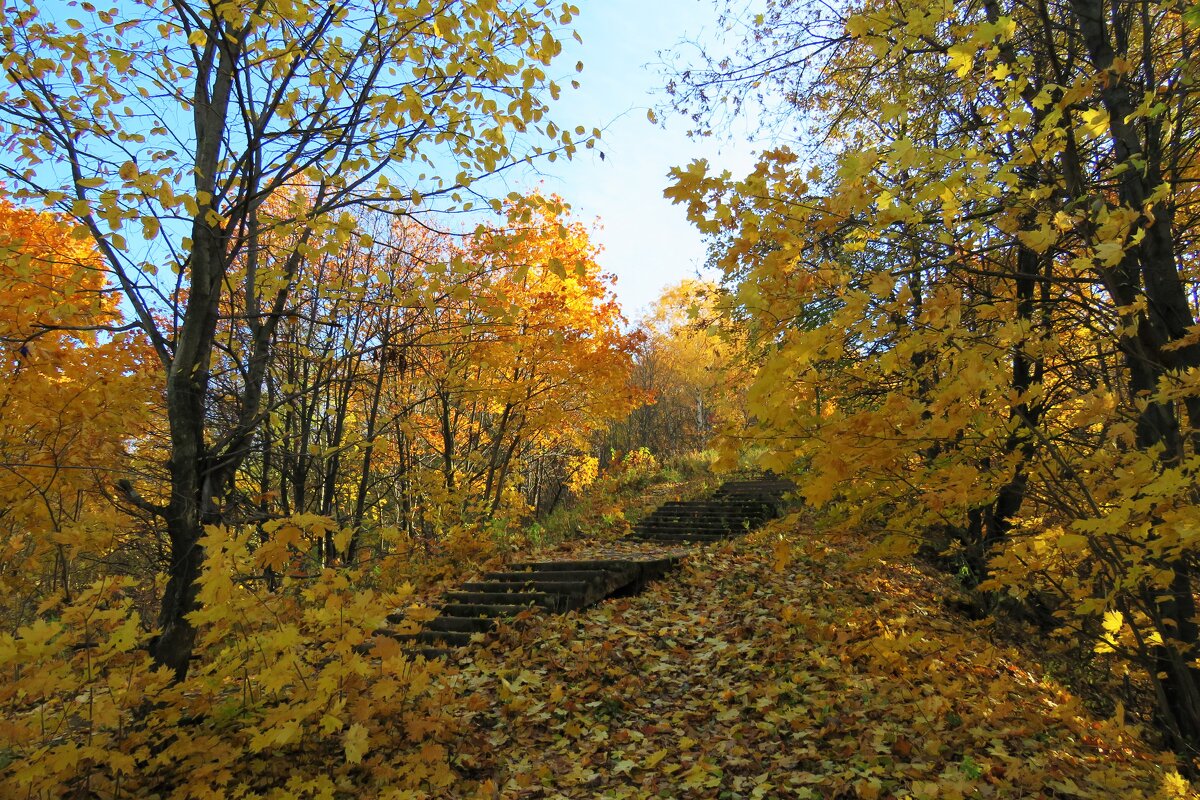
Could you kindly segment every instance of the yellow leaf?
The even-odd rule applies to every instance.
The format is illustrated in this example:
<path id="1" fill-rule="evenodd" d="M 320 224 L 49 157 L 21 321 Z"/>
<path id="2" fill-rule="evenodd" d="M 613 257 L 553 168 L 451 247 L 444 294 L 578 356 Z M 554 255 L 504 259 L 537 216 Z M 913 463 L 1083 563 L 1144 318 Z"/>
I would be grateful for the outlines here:
<path id="1" fill-rule="evenodd" d="M 352 764 L 361 763 L 363 757 L 368 749 L 368 731 L 362 723 L 353 723 L 346 731 L 343 737 L 345 755 L 348 762 Z"/>
<path id="2" fill-rule="evenodd" d="M 1069 553 L 1082 551 L 1087 545 L 1087 537 L 1077 534 L 1064 533 L 1058 538 L 1057 542 L 1060 549 L 1064 552 Z"/>
<path id="3" fill-rule="evenodd" d="M 1099 137 L 1103 135 L 1107 132 L 1109 125 L 1109 119 L 1107 111 L 1103 109 L 1091 109 L 1081 112 L 1082 128 L 1084 133 L 1089 136 L 1095 137 Z"/>
<path id="4" fill-rule="evenodd" d="M 281 526 L 275 533 L 275 539 L 282 545 L 300 546 L 304 535 L 303 530 L 293 523 L 288 523 Z"/>
<path id="5" fill-rule="evenodd" d="M 772 544 L 773 568 L 775 572 L 780 573 L 784 572 L 790 564 L 792 559 L 792 550 L 791 543 L 787 540 L 781 537 Z"/>
<path id="6" fill-rule="evenodd" d="M 957 45 L 949 48 L 947 52 L 949 58 L 948 67 L 954 69 L 958 77 L 963 78 L 970 72 L 973 66 L 975 49 L 973 46 L 965 45 Z"/>
<path id="7" fill-rule="evenodd" d="M 1120 263 L 1124 256 L 1124 248 L 1121 242 L 1112 241 L 1101 243 L 1095 247 L 1096 256 L 1104 265 L 1110 267 L 1115 266 Z"/>
<path id="8" fill-rule="evenodd" d="M 350 528 L 342 528 L 333 534 L 333 543 L 338 552 L 344 552 L 346 551 L 353 536 L 354 531 Z"/>
<path id="9" fill-rule="evenodd" d="M 160 228 L 159 221 L 154 217 L 150 216 L 146 216 L 141 219 L 143 230 L 143 238 L 147 240 L 152 240 L 158 235 Z"/>

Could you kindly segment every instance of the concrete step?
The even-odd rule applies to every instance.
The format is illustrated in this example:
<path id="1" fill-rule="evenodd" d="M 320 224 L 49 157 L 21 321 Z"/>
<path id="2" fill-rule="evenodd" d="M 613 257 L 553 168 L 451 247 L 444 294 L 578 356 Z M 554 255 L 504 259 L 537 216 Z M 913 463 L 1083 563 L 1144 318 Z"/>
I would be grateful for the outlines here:
<path id="1" fill-rule="evenodd" d="M 708 529 L 701 529 L 687 526 L 671 527 L 661 527 L 655 526 L 643 528 L 639 526 L 634 528 L 633 533 L 638 535 L 661 536 L 669 537 L 674 536 L 706 537 L 717 538 L 727 538 L 742 535 L 747 529 L 714 530 Z"/>
<path id="2" fill-rule="evenodd" d="M 643 521 L 634 525 L 634 529 L 647 530 L 710 530 L 714 531 L 743 530 L 750 528 L 757 528 L 758 524 L 753 524 L 748 521 L 714 523 L 695 519 L 643 519 Z"/>
<path id="3" fill-rule="evenodd" d="M 593 581 L 602 580 L 612 572 L 603 570 L 528 570 L 515 572 L 494 572 L 484 573 L 484 580 L 519 583 L 532 580 L 576 581 Z"/>
<path id="4" fill-rule="evenodd" d="M 446 594 L 444 598 L 447 604 L 521 605 L 528 606 L 538 606 L 552 610 L 556 607 L 557 597 L 545 593 L 531 592 L 518 593 L 510 592 L 488 592 L 454 591 Z"/>
<path id="5" fill-rule="evenodd" d="M 722 485 L 739 484 L 779 484 L 792 485 L 791 480 L 771 472 L 767 472 L 749 473 L 744 472 L 731 475 L 722 482 Z"/>
<path id="6" fill-rule="evenodd" d="M 455 647 L 464 646 L 470 643 L 473 636 L 478 635 L 474 632 L 440 631 L 423 630 L 415 633 L 403 633 L 387 632 L 388 636 L 400 642 L 408 644 L 427 645 L 438 647 Z"/>
<path id="7" fill-rule="evenodd" d="M 631 535 L 636 538 L 653 539 L 667 541 L 672 539 L 691 540 L 722 540 L 743 535 L 745 531 L 699 531 L 683 529 L 679 530 L 641 530 L 635 529 Z"/>
<path id="8" fill-rule="evenodd" d="M 746 520 L 752 520 L 758 522 L 765 522 L 769 517 L 762 515 L 730 514 L 726 515 L 708 514 L 692 514 L 669 512 L 645 515 L 641 521 L 684 521 L 715 524 L 726 523 L 740 523 Z"/>
<path id="9" fill-rule="evenodd" d="M 767 521 L 766 517 L 757 518 L 742 516 L 716 517 L 707 517 L 680 515 L 654 515 L 643 518 L 638 524 L 685 524 L 703 527 L 743 527 L 748 524 L 759 525 Z"/>
<path id="10" fill-rule="evenodd" d="M 549 594 L 569 595 L 586 594 L 595 583 L 579 581 L 558 581 L 531 579 L 519 583 L 503 581 L 471 582 L 463 583 L 461 587 L 463 591 L 472 592 L 495 593 L 512 593 L 533 592 Z"/>
<path id="11" fill-rule="evenodd" d="M 503 604 L 480 604 L 450 603 L 442 606 L 441 611 L 442 615 L 467 618 L 478 618 L 501 619 L 515 616 L 523 612 L 527 612 L 531 610 L 538 610 L 538 606 Z"/>
<path id="12" fill-rule="evenodd" d="M 654 513 L 678 512 L 723 514 L 732 513 L 765 513 L 771 511 L 771 504 L 764 501 L 756 500 L 752 502 L 724 502 L 700 504 L 687 503 L 673 504 L 666 504 L 655 509 Z"/>
<path id="13" fill-rule="evenodd" d="M 724 531 L 700 530 L 685 527 L 676 529 L 635 528 L 632 535 L 639 536 L 670 538 L 690 538 L 725 539 L 742 535 L 745 531 L 741 529 Z"/>
<path id="14" fill-rule="evenodd" d="M 759 497 L 766 498 L 780 498 L 785 494 L 795 490 L 795 485 L 789 482 L 760 483 L 744 482 L 746 483 L 727 484 L 718 488 L 712 497 L 721 499 L 732 498 L 742 499 Z"/>
<path id="15" fill-rule="evenodd" d="M 672 515 L 679 516 L 723 518 L 724 517 L 769 516 L 773 513 L 772 509 L 760 505 L 753 508 L 734 508 L 730 507 L 718 508 L 696 508 L 680 507 L 655 509 L 645 516 L 661 516 Z"/>
<path id="16" fill-rule="evenodd" d="M 665 503 L 658 507 L 659 511 L 671 510 L 710 511 L 722 512 L 731 511 L 763 511 L 770 510 L 770 504 L 764 501 L 750 497 L 745 498 L 734 496 L 726 499 L 702 501 L 673 501 Z"/>
<path id="17" fill-rule="evenodd" d="M 674 511 L 689 511 L 715 513 L 755 513 L 768 512 L 772 510 L 772 503 L 758 499 L 750 501 L 740 501 L 724 500 L 717 502 L 701 504 L 687 503 L 662 505 L 656 510 L 661 512 Z"/>
<path id="18" fill-rule="evenodd" d="M 552 562 L 527 562 L 510 565 L 509 570 L 486 573 L 483 580 L 464 583 L 460 589 L 445 593 L 439 615 L 425 623 L 424 628 L 414 633 L 398 633 L 393 629 L 378 632 L 400 641 L 414 657 L 438 658 L 453 657 L 453 648 L 465 646 L 495 627 L 499 619 L 530 611 L 564 612 L 587 606 L 609 596 L 626 596 L 638 592 L 646 583 L 661 576 L 680 561 L 679 555 L 640 560 L 610 559 Z M 387 617 L 392 624 L 406 623 L 407 611 L 398 611 Z M 676 537 L 671 542 L 686 544 L 690 538 Z"/>
<path id="19" fill-rule="evenodd" d="M 669 504 L 661 506 L 650 513 L 690 513 L 719 515 L 736 514 L 760 514 L 773 512 L 773 504 L 765 501 L 756 500 L 752 502 L 722 502 L 707 504 Z"/>
<path id="20" fill-rule="evenodd" d="M 406 610 L 397 610 L 388 614 L 386 618 L 387 623 L 393 625 L 398 625 L 410 621 Z"/>
<path id="21" fill-rule="evenodd" d="M 425 630 L 416 634 L 416 641 L 421 644 L 443 647 L 447 645 L 454 647 L 464 646 L 470 644 L 473 636 L 479 635 L 474 632 L 441 631 Z"/>
<path id="22" fill-rule="evenodd" d="M 636 540 L 668 543 L 673 542 L 681 543 L 700 542 L 720 542 L 735 538 L 732 534 L 681 533 L 651 532 L 636 532 L 630 537 Z"/>
<path id="23" fill-rule="evenodd" d="M 655 563 L 659 560 L 652 560 L 638 561 L 618 559 L 599 559 L 595 560 L 576 560 L 541 562 L 516 562 L 509 565 L 509 569 L 513 571 L 574 571 L 578 570 L 593 571 L 620 571 L 628 569 L 632 566 Z"/>
<path id="24" fill-rule="evenodd" d="M 432 631 L 441 631 L 466 632 L 470 633 L 491 631 L 496 625 L 496 620 L 492 618 L 480 617 L 462 617 L 442 615 L 427 623 L 426 629 Z"/>
<path id="25" fill-rule="evenodd" d="M 450 658 L 454 655 L 455 651 L 451 649 L 425 646 L 419 647 L 408 648 L 407 651 L 410 657 L 420 657 L 424 658 L 428 661 L 444 659 Z"/>

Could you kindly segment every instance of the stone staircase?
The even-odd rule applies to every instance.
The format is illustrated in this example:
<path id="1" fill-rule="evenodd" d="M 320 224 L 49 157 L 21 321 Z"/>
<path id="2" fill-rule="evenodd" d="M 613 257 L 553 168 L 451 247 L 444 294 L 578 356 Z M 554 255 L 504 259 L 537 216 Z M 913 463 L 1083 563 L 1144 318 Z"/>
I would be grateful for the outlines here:
<path id="1" fill-rule="evenodd" d="M 564 613 L 586 607 L 608 598 L 634 595 L 675 567 L 682 557 L 677 553 L 667 556 L 513 563 L 503 571 L 489 572 L 445 595 L 437 614 L 416 633 L 380 632 L 403 642 L 416 654 L 431 658 L 445 657 L 495 628 L 498 622 L 526 612 Z M 759 526 L 782 512 L 784 495 L 795 487 L 787 481 L 767 477 L 724 482 L 713 495 L 697 500 L 667 502 L 638 523 L 630 538 L 647 543 L 686 545 L 723 541 Z M 388 624 L 399 625 L 408 621 L 404 611 L 388 616 Z"/>
<path id="2" fill-rule="evenodd" d="M 505 571 L 485 573 L 479 581 L 464 583 L 459 590 L 447 593 L 437 616 L 425 624 L 423 630 L 412 634 L 388 634 L 414 647 L 415 652 L 428 658 L 447 656 L 451 648 L 469 645 L 475 636 L 492 630 L 500 620 L 510 619 L 525 611 L 562 613 L 592 605 L 605 598 L 635 595 L 648 583 L 664 575 L 679 563 L 679 554 L 654 558 L 638 559 L 603 559 L 580 561 L 522 562 L 509 565 Z M 390 624 L 401 624 L 407 617 L 402 611 L 387 617 Z"/>
<path id="3" fill-rule="evenodd" d="M 655 510 L 638 523 L 633 532 L 633 538 L 644 541 L 681 544 L 718 542 L 748 531 L 779 515 L 783 507 L 783 496 L 795 487 L 791 482 L 770 477 L 727 481 L 711 496 L 694 500 L 669 502 Z"/>

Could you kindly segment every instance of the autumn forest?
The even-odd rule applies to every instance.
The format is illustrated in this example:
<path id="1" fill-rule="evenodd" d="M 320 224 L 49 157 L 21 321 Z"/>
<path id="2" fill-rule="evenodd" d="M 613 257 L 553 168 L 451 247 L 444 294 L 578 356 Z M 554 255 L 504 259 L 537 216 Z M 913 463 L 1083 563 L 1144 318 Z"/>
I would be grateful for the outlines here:
<path id="1" fill-rule="evenodd" d="M 604 5 L 535 0 L 4 0 L 0 19 L 0 798 L 1195 798 L 1200 745 L 1200 198 L 1200 7 L 1174 0 L 703 0 L 720 33 L 661 52 L 656 96 L 629 98 L 651 125 L 684 125 L 697 142 L 752 133 L 759 145 L 749 172 L 699 158 L 664 170 L 658 188 L 706 243 L 704 275 L 673 281 L 644 313 L 621 307 L 619 281 L 602 267 L 597 224 L 535 178 L 553 165 L 604 149 L 605 121 L 562 123 L 562 97 L 587 92 L 587 63 L 562 63 L 580 19 Z"/>

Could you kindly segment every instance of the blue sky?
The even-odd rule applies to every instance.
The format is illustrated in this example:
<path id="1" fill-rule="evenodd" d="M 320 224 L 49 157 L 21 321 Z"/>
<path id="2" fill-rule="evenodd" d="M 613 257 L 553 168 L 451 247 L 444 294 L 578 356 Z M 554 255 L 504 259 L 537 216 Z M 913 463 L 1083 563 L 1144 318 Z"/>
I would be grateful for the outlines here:
<path id="1" fill-rule="evenodd" d="M 605 249 L 599 260 L 606 271 L 617 274 L 617 291 L 627 316 L 632 320 L 668 285 L 695 274 L 705 259 L 703 239 L 687 222 L 682 208 L 662 198 L 669 168 L 702 156 L 736 174 L 748 171 L 753 162 L 749 143 L 709 140 L 697 143 L 685 137 L 686 121 L 665 112 L 659 116 L 665 127 L 654 126 L 647 120 L 646 108 L 665 105 L 665 98 L 655 92 L 665 80 L 657 69 L 658 51 L 669 49 L 683 38 L 714 38 L 716 12 L 712 0 L 580 0 L 581 14 L 574 26 L 583 39 L 583 46 L 569 39 L 555 73 L 580 79 L 580 91 L 565 91 L 553 118 L 569 127 L 580 124 L 605 130 L 599 151 L 580 151 L 572 161 L 543 165 L 541 179 L 546 190 L 558 193 L 573 205 L 575 217 L 587 223 L 598 216 L 602 226 L 593 237 Z M 584 72 L 575 77 L 574 64 L 583 60 Z"/>

